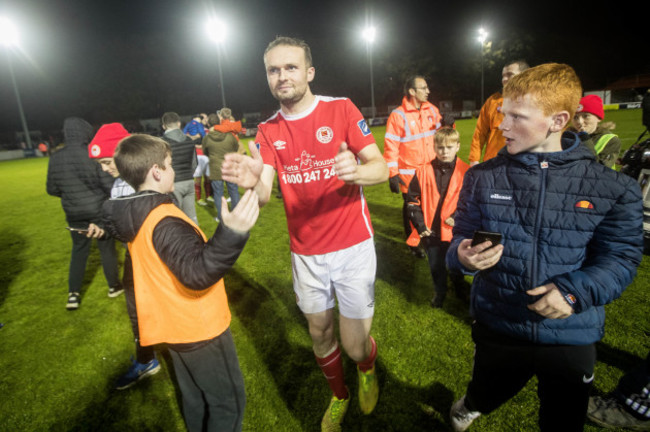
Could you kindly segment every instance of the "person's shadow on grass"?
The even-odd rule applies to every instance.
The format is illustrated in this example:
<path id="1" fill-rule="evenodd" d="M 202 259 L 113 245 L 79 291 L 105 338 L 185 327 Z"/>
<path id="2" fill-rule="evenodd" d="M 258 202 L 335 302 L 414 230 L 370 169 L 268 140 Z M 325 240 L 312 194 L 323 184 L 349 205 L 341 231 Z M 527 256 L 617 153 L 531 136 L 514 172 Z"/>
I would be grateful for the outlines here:
<path id="1" fill-rule="evenodd" d="M 0 274 L 0 305 L 4 304 L 9 292 L 9 288 L 14 279 L 22 272 L 24 265 L 22 256 L 27 247 L 27 242 L 25 238 L 19 234 L 5 229 L 0 231 L 0 266 L 3 270 Z"/>
<path id="2" fill-rule="evenodd" d="M 255 341 L 255 346 L 275 384 L 278 393 L 284 401 L 285 408 L 300 422 L 301 431 L 320 431 L 320 422 L 331 397 L 331 392 L 315 361 L 308 334 L 306 322 L 295 304 L 292 287 L 285 282 L 271 283 L 265 287 L 249 280 L 237 270 L 230 270 L 226 283 L 230 306 L 235 316 L 243 323 L 248 337 Z M 447 430 L 446 418 L 450 407 L 454 400 L 453 392 L 442 384 L 435 382 L 430 385 L 419 387 L 406 384 L 384 367 L 380 356 L 376 364 L 377 372 L 380 382 L 380 398 L 375 410 L 370 416 L 363 415 L 358 406 L 358 391 L 356 365 L 346 356 L 344 360 L 346 379 L 352 399 L 343 426 L 343 430 L 366 431 L 377 431 L 432 430 Z M 304 334 L 299 338 L 307 343 L 294 342 L 298 337 L 294 334 L 296 325 L 302 327 Z M 247 381 L 245 370 L 243 378 Z"/>

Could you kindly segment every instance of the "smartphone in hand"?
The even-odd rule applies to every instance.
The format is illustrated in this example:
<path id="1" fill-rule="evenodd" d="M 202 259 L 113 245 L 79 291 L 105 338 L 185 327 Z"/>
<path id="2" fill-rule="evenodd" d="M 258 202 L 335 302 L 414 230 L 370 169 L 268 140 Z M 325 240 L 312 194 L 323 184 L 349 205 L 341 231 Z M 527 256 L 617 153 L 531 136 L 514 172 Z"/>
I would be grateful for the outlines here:
<path id="1" fill-rule="evenodd" d="M 76 232 L 80 234 L 88 234 L 88 229 L 79 228 L 75 228 L 67 226 L 66 229 L 72 232 Z"/>
<path id="2" fill-rule="evenodd" d="M 497 232 L 479 231 L 475 231 L 473 237 L 471 245 L 473 247 L 484 242 L 489 241 L 491 242 L 493 247 L 501 243 L 502 239 L 502 234 Z"/>

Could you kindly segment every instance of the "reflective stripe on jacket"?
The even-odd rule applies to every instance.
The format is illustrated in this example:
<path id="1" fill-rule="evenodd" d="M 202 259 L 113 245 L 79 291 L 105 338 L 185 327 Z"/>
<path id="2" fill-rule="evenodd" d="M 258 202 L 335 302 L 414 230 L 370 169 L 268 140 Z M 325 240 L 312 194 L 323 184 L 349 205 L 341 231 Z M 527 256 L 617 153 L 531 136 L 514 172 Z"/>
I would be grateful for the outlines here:
<path id="1" fill-rule="evenodd" d="M 182 285 L 157 254 L 153 244 L 153 233 L 156 226 L 162 219 L 170 216 L 178 218 L 193 226 L 205 241 L 205 236 L 192 220 L 173 204 L 161 204 L 152 210 L 145 220 L 133 241 L 128 243 L 129 250 L 133 259 L 133 275 L 141 345 L 146 346 L 165 342 L 175 344 L 197 342 L 214 338 L 224 332 L 230 325 L 231 315 L 227 301 L 223 279 L 204 290 L 194 290 Z"/>
<path id="2" fill-rule="evenodd" d="M 429 163 L 435 156 L 433 136 L 441 126 L 441 116 L 437 107 L 428 102 L 422 103 L 419 109 L 412 104 L 407 97 L 404 97 L 401 106 L 397 108 L 390 114 L 387 124 L 384 145 L 384 157 L 389 169 L 389 176 L 392 177 L 399 174 L 404 183 L 401 187 L 402 192 L 406 193 L 408 189 L 408 184 L 414 173 L 416 168 Z"/>

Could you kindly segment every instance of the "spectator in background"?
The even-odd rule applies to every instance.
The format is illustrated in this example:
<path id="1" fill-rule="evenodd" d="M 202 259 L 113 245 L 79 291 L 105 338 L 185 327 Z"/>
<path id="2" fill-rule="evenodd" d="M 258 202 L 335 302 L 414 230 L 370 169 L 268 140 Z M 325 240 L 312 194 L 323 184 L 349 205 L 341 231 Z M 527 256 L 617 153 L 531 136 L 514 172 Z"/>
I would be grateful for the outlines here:
<path id="1" fill-rule="evenodd" d="M 71 117 L 65 119 L 63 127 L 65 146 L 50 157 L 47 176 L 47 193 L 60 198 L 68 226 L 73 229 L 70 233 L 72 241 L 72 250 L 69 269 L 67 310 L 77 310 L 81 302 L 81 290 L 87 261 L 92 243 L 92 238 L 96 238 L 104 272 L 109 287 L 107 296 L 116 297 L 124 291 L 118 275 L 118 263 L 114 240 L 103 237 L 102 220 L 102 203 L 109 198 L 114 178 L 101 170 L 101 166 L 89 158 L 87 146 L 93 135 L 93 127 L 81 118 Z"/>
<path id="2" fill-rule="evenodd" d="M 175 173 L 174 195 L 181 210 L 196 223 L 198 223 L 194 198 L 195 194 L 194 187 L 194 173 L 198 164 L 194 141 L 182 132 L 180 128 L 181 124 L 180 116 L 174 112 L 165 112 L 162 117 L 162 126 L 164 130 L 163 139 L 169 143 L 172 150 L 172 163 Z"/>
<path id="3" fill-rule="evenodd" d="M 183 133 L 190 137 L 194 141 L 200 140 L 206 135 L 205 124 L 207 120 L 207 116 L 204 114 L 195 114 L 190 122 L 186 124 L 183 129 Z"/>
<path id="4" fill-rule="evenodd" d="M 490 96 L 481 108 L 475 129 L 472 139 L 469 157 L 470 166 L 478 164 L 484 151 L 483 161 L 486 161 L 496 156 L 499 150 L 505 146 L 505 140 L 499 127 L 503 117 L 502 109 L 503 103 L 503 97 L 501 92 L 496 92 Z M 505 86 L 509 79 L 525 70 L 530 66 L 522 59 L 508 63 L 502 68 L 502 87 Z"/>
<path id="5" fill-rule="evenodd" d="M 209 159 L 210 178 L 214 201 L 217 212 L 217 220 L 221 223 L 221 198 L 223 194 L 224 180 L 222 179 L 221 168 L 226 154 L 239 151 L 238 141 L 232 133 L 220 131 L 213 127 L 220 124 L 220 117 L 216 114 L 211 114 L 208 121 L 211 128 L 209 132 L 203 139 L 202 146 L 203 152 Z M 234 183 L 225 181 L 230 199 L 231 208 L 235 208 L 239 200 L 239 195 L 238 186 Z"/>
<path id="6" fill-rule="evenodd" d="M 436 132 L 442 125 L 442 117 L 437 107 L 428 102 L 430 91 L 425 78 L 419 75 L 415 75 L 408 78 L 404 85 L 404 95 L 401 106 L 395 109 L 390 115 L 387 122 L 383 155 L 389 169 L 389 184 L 391 192 L 396 194 L 401 192 L 403 200 L 402 217 L 405 237 L 409 236 L 412 230 L 408 216 L 407 199 L 408 186 L 417 168 L 429 163 L 435 156 L 433 137 Z M 420 258 L 424 258 L 425 254 L 420 248 L 410 246 L 412 254 Z"/>
<path id="7" fill-rule="evenodd" d="M 243 132 L 242 121 L 235 121 L 235 119 L 232 115 L 232 112 L 230 108 L 225 107 L 217 112 L 220 120 L 220 124 L 213 126 L 213 129 L 223 132 L 227 132 L 232 133 L 238 142 L 238 152 L 242 154 L 246 153 L 246 151 L 239 139 L 239 134 Z"/>
<path id="8" fill-rule="evenodd" d="M 582 143 L 590 149 L 597 157 L 598 162 L 609 168 L 613 168 L 618 159 L 621 146 L 621 142 L 617 135 L 610 132 L 615 128 L 614 122 L 605 122 L 601 123 L 604 117 L 604 108 L 602 99 L 596 95 L 588 95 L 581 98 L 578 109 L 573 119 L 573 126 L 571 130 L 577 133 Z"/>

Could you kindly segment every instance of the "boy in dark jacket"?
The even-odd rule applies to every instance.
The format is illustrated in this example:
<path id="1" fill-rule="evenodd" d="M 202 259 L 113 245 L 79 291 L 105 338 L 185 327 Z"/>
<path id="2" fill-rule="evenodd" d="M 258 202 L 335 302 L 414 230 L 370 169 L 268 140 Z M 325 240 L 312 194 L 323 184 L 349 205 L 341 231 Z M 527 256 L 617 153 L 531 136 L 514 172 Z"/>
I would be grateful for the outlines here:
<path id="1" fill-rule="evenodd" d="M 604 334 L 604 305 L 616 299 L 633 279 L 642 256 L 642 204 L 639 186 L 634 180 L 600 164 L 574 133 L 562 133 L 575 113 L 581 96 L 581 84 L 573 69 L 566 65 L 545 64 L 527 70 L 509 80 L 504 89 L 503 120 L 500 126 L 507 143 L 497 157 L 471 168 L 466 174 L 458 203 L 452 242 L 447 255 L 448 266 L 475 276 L 471 296 L 471 313 L 475 319 L 472 330 L 475 349 L 472 377 L 465 396 L 452 405 L 450 416 L 454 430 L 463 431 L 482 413 L 489 413 L 514 396 L 533 376 L 537 377 L 540 402 L 539 424 L 542 431 L 582 431 L 595 364 L 595 344 Z M 499 232 L 503 237 L 503 244 L 493 245 L 489 240 L 471 247 L 473 233 L 477 230 Z"/>
<path id="2" fill-rule="evenodd" d="M 88 153 L 88 144 L 93 136 L 93 127 L 81 118 L 72 117 L 65 119 L 63 127 L 65 146 L 60 150 L 53 153 L 49 161 L 47 177 L 47 193 L 60 198 L 67 222 L 71 229 L 72 247 L 68 280 L 69 286 L 68 300 L 66 306 L 67 310 L 75 310 L 80 306 L 81 292 L 87 259 L 89 255 L 93 237 L 97 239 L 97 245 L 100 252 L 104 274 L 109 286 L 108 297 L 115 297 L 123 292 L 118 272 L 118 263 L 114 240 L 110 238 L 104 238 L 101 226 L 102 203 L 109 198 L 114 178 L 102 171 L 99 165 L 90 159 Z"/>
<path id="3" fill-rule="evenodd" d="M 444 127 L 437 131 L 434 137 L 434 146 L 437 156 L 431 162 L 417 169 L 409 185 L 406 198 L 408 215 L 413 229 L 407 240 L 409 246 L 417 248 L 421 242 L 427 255 L 435 291 L 431 304 L 432 308 L 441 308 L 446 297 L 448 273 L 445 260 L 446 253 L 450 244 L 455 211 L 464 176 L 469 166 L 456 156 L 460 148 L 460 137 L 456 128 Z M 464 276 L 456 270 L 449 275 L 458 296 L 466 299 Z"/>
<path id="4" fill-rule="evenodd" d="M 138 191 L 135 195 L 108 201 L 104 207 L 108 230 L 118 239 L 127 243 L 131 255 L 140 340 L 143 346 L 166 343 L 169 347 L 183 401 L 183 414 L 189 431 L 201 431 L 206 424 L 208 430 L 241 430 L 245 400 L 244 384 L 229 326 L 231 317 L 223 281 L 224 274 L 235 262 L 246 242 L 259 213 L 258 199 L 250 190 L 245 194 L 240 205 L 230 213 L 224 200 L 222 207 L 223 222 L 209 241 L 192 220 L 173 204 L 169 194 L 174 190 L 174 171 L 171 164 L 171 148 L 163 139 L 137 133 L 121 141 L 115 154 L 115 162 L 120 175 Z"/>

